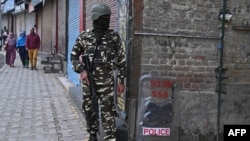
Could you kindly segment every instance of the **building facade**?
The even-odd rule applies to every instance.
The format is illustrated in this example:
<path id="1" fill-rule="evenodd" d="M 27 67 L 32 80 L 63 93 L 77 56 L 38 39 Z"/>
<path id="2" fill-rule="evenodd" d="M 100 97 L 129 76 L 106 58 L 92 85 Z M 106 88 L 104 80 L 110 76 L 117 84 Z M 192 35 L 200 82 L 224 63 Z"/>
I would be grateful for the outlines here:
<path id="1" fill-rule="evenodd" d="M 177 80 L 178 94 L 177 101 L 179 107 L 177 111 L 178 140 L 181 141 L 209 141 L 218 139 L 223 140 L 223 125 L 228 124 L 249 124 L 249 112 L 247 112 L 249 107 L 249 60 L 250 40 L 249 24 L 250 19 L 249 12 L 249 0 L 234 1 L 230 0 L 224 1 L 204 1 L 162 0 L 158 1 L 142 0 L 137 0 L 133 2 L 134 37 L 131 58 L 133 58 L 131 66 L 136 71 L 130 74 L 131 79 L 129 87 L 131 91 L 130 95 L 137 95 L 139 86 L 139 78 L 145 74 L 149 74 L 153 76 L 169 77 L 173 77 Z M 225 6 L 225 22 L 222 21 L 221 12 Z"/>

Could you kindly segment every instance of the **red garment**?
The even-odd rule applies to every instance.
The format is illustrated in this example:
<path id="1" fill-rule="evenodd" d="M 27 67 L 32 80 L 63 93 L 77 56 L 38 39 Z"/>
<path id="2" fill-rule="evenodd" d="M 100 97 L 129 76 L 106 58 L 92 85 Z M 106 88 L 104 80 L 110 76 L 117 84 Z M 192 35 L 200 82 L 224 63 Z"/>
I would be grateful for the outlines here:
<path id="1" fill-rule="evenodd" d="M 31 49 L 40 49 L 40 37 L 36 34 L 34 33 L 32 33 L 28 35 L 26 39 L 26 48 Z"/>

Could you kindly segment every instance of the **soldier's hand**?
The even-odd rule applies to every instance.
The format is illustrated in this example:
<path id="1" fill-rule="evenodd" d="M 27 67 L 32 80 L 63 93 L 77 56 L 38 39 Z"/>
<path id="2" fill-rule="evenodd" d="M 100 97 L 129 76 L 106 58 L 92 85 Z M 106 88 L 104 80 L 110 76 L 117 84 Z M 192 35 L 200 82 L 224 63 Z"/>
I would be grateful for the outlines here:
<path id="1" fill-rule="evenodd" d="M 87 75 L 87 71 L 84 70 L 84 71 L 80 73 L 80 80 L 82 80 L 86 81 L 86 82 L 89 86 L 89 81 Z"/>
<path id="2" fill-rule="evenodd" d="M 121 83 L 118 84 L 117 92 L 119 96 L 124 92 L 124 88 L 125 89 L 123 84 Z"/>

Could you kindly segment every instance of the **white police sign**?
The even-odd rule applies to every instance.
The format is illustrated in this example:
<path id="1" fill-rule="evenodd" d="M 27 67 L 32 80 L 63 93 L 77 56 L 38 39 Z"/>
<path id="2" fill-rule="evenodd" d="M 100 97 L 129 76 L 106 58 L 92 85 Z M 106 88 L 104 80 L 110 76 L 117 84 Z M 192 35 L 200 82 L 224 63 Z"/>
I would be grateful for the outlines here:
<path id="1" fill-rule="evenodd" d="M 136 141 L 178 141 L 178 120 L 177 115 L 179 108 L 177 100 L 178 98 L 178 94 L 175 90 L 176 86 L 176 78 L 172 77 L 165 76 L 159 76 L 145 75 L 140 78 L 140 85 L 139 92 L 137 120 L 138 123 L 136 137 Z"/>

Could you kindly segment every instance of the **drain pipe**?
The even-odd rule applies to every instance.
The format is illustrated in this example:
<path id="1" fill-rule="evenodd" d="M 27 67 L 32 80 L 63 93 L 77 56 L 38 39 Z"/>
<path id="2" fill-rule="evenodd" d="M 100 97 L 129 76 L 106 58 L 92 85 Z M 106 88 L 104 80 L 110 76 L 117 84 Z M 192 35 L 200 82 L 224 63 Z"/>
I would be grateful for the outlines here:
<path id="1" fill-rule="evenodd" d="M 59 47 L 58 44 L 58 27 L 59 29 L 58 20 L 58 0 L 56 0 L 56 34 L 55 32 L 56 36 L 55 34 L 56 38 L 56 42 L 55 40 L 56 44 L 55 46 L 56 52 L 57 54 L 58 52 Z"/>
<path id="2" fill-rule="evenodd" d="M 222 86 L 222 77 L 223 61 L 223 55 L 224 43 L 224 39 L 225 23 L 225 17 L 226 5 L 226 1 L 228 0 L 223 0 L 223 16 L 221 26 L 222 24 L 221 29 L 221 40 L 220 57 L 219 68 L 218 72 L 219 70 L 218 86 L 218 92 L 217 107 L 218 105 L 217 110 L 217 141 L 220 141 L 220 120 L 221 106 L 221 102 Z"/>

